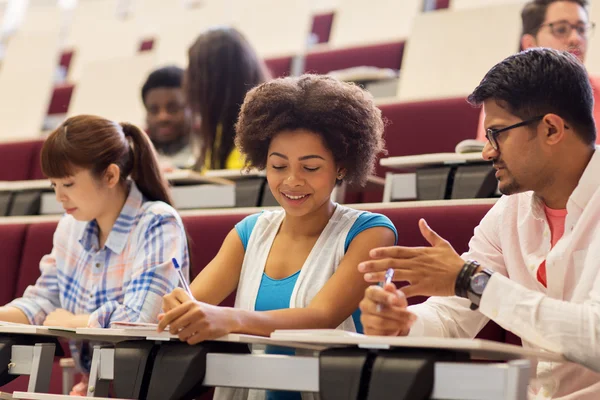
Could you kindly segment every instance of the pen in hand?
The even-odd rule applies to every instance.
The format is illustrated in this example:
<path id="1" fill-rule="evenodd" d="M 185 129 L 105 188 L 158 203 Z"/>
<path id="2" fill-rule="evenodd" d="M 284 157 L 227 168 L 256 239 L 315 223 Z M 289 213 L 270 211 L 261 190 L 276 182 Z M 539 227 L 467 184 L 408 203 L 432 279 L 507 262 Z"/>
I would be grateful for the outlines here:
<path id="1" fill-rule="evenodd" d="M 386 271 L 384 281 L 378 282 L 378 286 L 383 288 L 392 281 L 394 273 L 394 269 L 389 267 Z M 376 309 L 377 313 L 381 313 L 381 304 L 377 304 Z"/>
<path id="2" fill-rule="evenodd" d="M 184 290 L 185 290 L 193 301 L 194 297 L 189 286 L 180 266 L 177 261 L 176 258 L 172 258 L 172 262 L 177 272 L 178 272 L 180 283 Z"/>

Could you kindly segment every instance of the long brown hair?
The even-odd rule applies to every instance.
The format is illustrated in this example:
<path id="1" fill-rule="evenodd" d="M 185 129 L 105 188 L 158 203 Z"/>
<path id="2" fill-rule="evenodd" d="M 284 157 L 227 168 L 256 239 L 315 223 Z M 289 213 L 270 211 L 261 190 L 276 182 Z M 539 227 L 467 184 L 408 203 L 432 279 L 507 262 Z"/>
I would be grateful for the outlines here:
<path id="1" fill-rule="evenodd" d="M 52 132 L 44 143 L 41 153 L 41 165 L 44 175 L 50 178 L 62 178 L 74 175 L 74 167 L 89 169 L 95 177 L 100 178 L 111 164 L 115 164 L 120 168 L 121 178 L 123 182 L 130 176 L 144 196 L 151 201 L 161 201 L 173 206 L 168 183 L 162 174 L 158 163 L 155 151 L 147 135 L 134 125 L 127 123 L 119 124 L 110 120 L 96 116 L 88 115 L 79 115 L 68 119 Z"/>
<path id="2" fill-rule="evenodd" d="M 200 132 L 202 147 L 195 169 L 199 169 L 206 163 L 213 169 L 224 169 L 227 158 L 234 148 L 235 126 L 240 108 L 247 92 L 255 86 L 268 80 L 270 76 L 266 66 L 243 36 L 237 30 L 227 27 L 220 27 L 206 31 L 199 36 L 189 50 L 189 64 L 185 81 L 187 100 L 193 112 L 199 114 L 201 119 Z M 211 160 L 204 160 L 210 151 Z"/>

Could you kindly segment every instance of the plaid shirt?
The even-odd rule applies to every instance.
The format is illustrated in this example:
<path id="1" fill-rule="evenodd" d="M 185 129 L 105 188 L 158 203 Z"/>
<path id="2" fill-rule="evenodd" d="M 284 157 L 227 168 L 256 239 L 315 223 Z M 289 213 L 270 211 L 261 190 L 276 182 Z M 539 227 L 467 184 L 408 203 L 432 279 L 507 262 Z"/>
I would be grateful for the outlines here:
<path id="1" fill-rule="evenodd" d="M 165 203 L 147 201 L 132 181 L 127 200 L 110 233 L 103 248 L 99 248 L 97 222 L 81 222 L 68 215 L 61 219 L 54 234 L 52 252 L 42 258 L 40 265 L 41 275 L 36 284 L 27 288 L 23 296 L 7 305 L 21 309 L 26 314 L 31 324 L 41 325 L 48 314 L 59 307 L 75 314 L 91 314 L 87 326 L 107 328 L 114 321 L 157 322 L 157 315 L 161 312 L 162 296 L 179 286 L 178 275 L 170 261 L 174 257 L 180 262 L 185 275 L 189 276 L 189 263 L 185 231 L 181 219 L 175 210 Z"/>

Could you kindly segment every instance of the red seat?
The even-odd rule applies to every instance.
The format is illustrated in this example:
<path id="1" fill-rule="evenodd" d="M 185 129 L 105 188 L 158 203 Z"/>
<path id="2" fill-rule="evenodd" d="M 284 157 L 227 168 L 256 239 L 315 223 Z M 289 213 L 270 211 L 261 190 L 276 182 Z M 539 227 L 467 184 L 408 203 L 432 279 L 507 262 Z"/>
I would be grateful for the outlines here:
<path id="1" fill-rule="evenodd" d="M 0 251 L 3 260 L 2 265 L 2 279 L 0 279 L 0 305 L 3 305 L 15 298 L 15 288 L 19 273 L 22 255 L 22 250 L 26 235 L 27 225 L 23 224 L 8 224 L 6 225 L 0 225 Z"/>
<path id="2" fill-rule="evenodd" d="M 66 83 L 60 84 L 54 87 L 51 99 L 48 110 L 48 115 L 63 114 L 67 113 L 75 85 L 71 83 Z"/>
<path id="3" fill-rule="evenodd" d="M 278 58 L 264 59 L 266 65 L 270 72 L 273 78 L 285 77 L 290 75 L 292 63 L 292 57 L 280 57 Z"/>
<path id="4" fill-rule="evenodd" d="M 215 257 L 228 233 L 234 228 L 235 224 L 242 220 L 247 214 L 227 214 L 223 215 L 188 216 L 182 219 L 191 240 L 189 245 L 192 262 L 191 277 L 192 279 Z M 233 306 L 235 299 L 235 292 L 221 303 L 225 306 Z"/>
<path id="5" fill-rule="evenodd" d="M 454 152 L 456 144 L 465 139 L 475 138 L 478 124 L 480 111 L 467 103 L 465 98 L 455 98 L 431 101 L 386 104 L 379 107 L 382 111 L 382 116 L 387 122 L 384 135 L 388 157 L 448 152 Z M 364 192 L 361 201 L 366 202 L 380 202 L 383 197 L 383 189 L 376 191 Z M 385 177 L 385 173 L 390 170 L 380 166 L 378 158 L 376 162 L 375 174 L 380 177 Z"/>
<path id="6" fill-rule="evenodd" d="M 24 241 L 23 250 L 18 277 L 16 284 L 14 295 L 16 297 L 22 296 L 27 286 L 35 284 L 36 281 L 40 274 L 39 264 L 42 257 L 51 252 L 52 248 L 53 235 L 58 222 L 45 222 L 43 223 L 30 224 L 27 230 Z"/>
<path id="7" fill-rule="evenodd" d="M 0 145 L 0 159 L 4 168 L 0 168 L 0 181 L 17 181 L 30 179 L 30 170 L 32 163 L 32 159 L 34 150 L 39 141 L 37 140 L 33 140 L 29 141 L 25 141 L 4 143 Z"/>
<path id="8" fill-rule="evenodd" d="M 317 37 L 317 43 L 324 43 L 328 42 L 334 17 L 334 12 L 330 13 L 327 13 L 315 15 L 313 18 L 313 22 L 311 30 L 311 33 Z"/>
<path id="9" fill-rule="evenodd" d="M 41 164 L 41 151 L 45 140 L 38 140 L 34 145 L 32 149 L 32 153 L 31 164 L 29 170 L 29 175 L 28 179 L 37 180 L 46 179 L 42 171 Z"/>
<path id="10" fill-rule="evenodd" d="M 306 55 L 305 64 L 305 72 L 310 73 L 325 74 L 332 71 L 337 70 L 360 66 L 369 66 L 381 68 L 390 68 L 396 70 L 400 70 L 404 47 L 404 42 L 394 42 L 383 44 L 321 51 L 310 53 Z"/>
<path id="11" fill-rule="evenodd" d="M 145 39 L 140 43 L 139 50 L 141 52 L 148 51 L 152 50 L 155 42 L 154 38 L 147 38 L 149 39 Z"/>
<path id="12" fill-rule="evenodd" d="M 466 99 L 461 97 L 441 100 L 381 105 L 382 115 L 388 122 L 385 131 L 386 146 L 389 156 L 395 156 L 414 155 L 431 153 L 454 152 L 456 144 L 465 139 L 471 139 L 475 137 L 479 120 L 480 110 L 467 103 Z"/>

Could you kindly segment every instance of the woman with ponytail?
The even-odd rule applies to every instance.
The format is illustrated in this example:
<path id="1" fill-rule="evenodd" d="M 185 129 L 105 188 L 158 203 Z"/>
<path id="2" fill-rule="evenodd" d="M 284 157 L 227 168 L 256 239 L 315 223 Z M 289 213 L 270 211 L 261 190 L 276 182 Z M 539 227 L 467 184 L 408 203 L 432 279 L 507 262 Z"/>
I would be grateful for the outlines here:
<path id="1" fill-rule="evenodd" d="M 173 208 L 168 186 L 160 171 L 154 150 L 147 136 L 134 125 L 125 123 L 119 124 L 97 116 L 82 115 L 67 119 L 48 138 L 44 144 L 41 155 L 42 170 L 50 180 L 56 194 L 66 213 L 59 223 L 54 235 L 52 252 L 40 261 L 41 276 L 35 284 L 27 288 L 23 296 L 0 308 L 0 320 L 27 324 L 71 327 L 97 327 L 108 328 L 112 322 L 156 322 L 162 303 L 162 296 L 174 290 L 179 284 L 178 275 L 171 262 L 176 257 L 187 276 L 189 265 L 186 235 L 181 219 Z M 90 353 L 86 345 L 72 343 L 73 356 L 83 372 L 89 371 Z M 75 386 L 75 394 L 85 394 L 87 384 L 83 383 Z"/>

